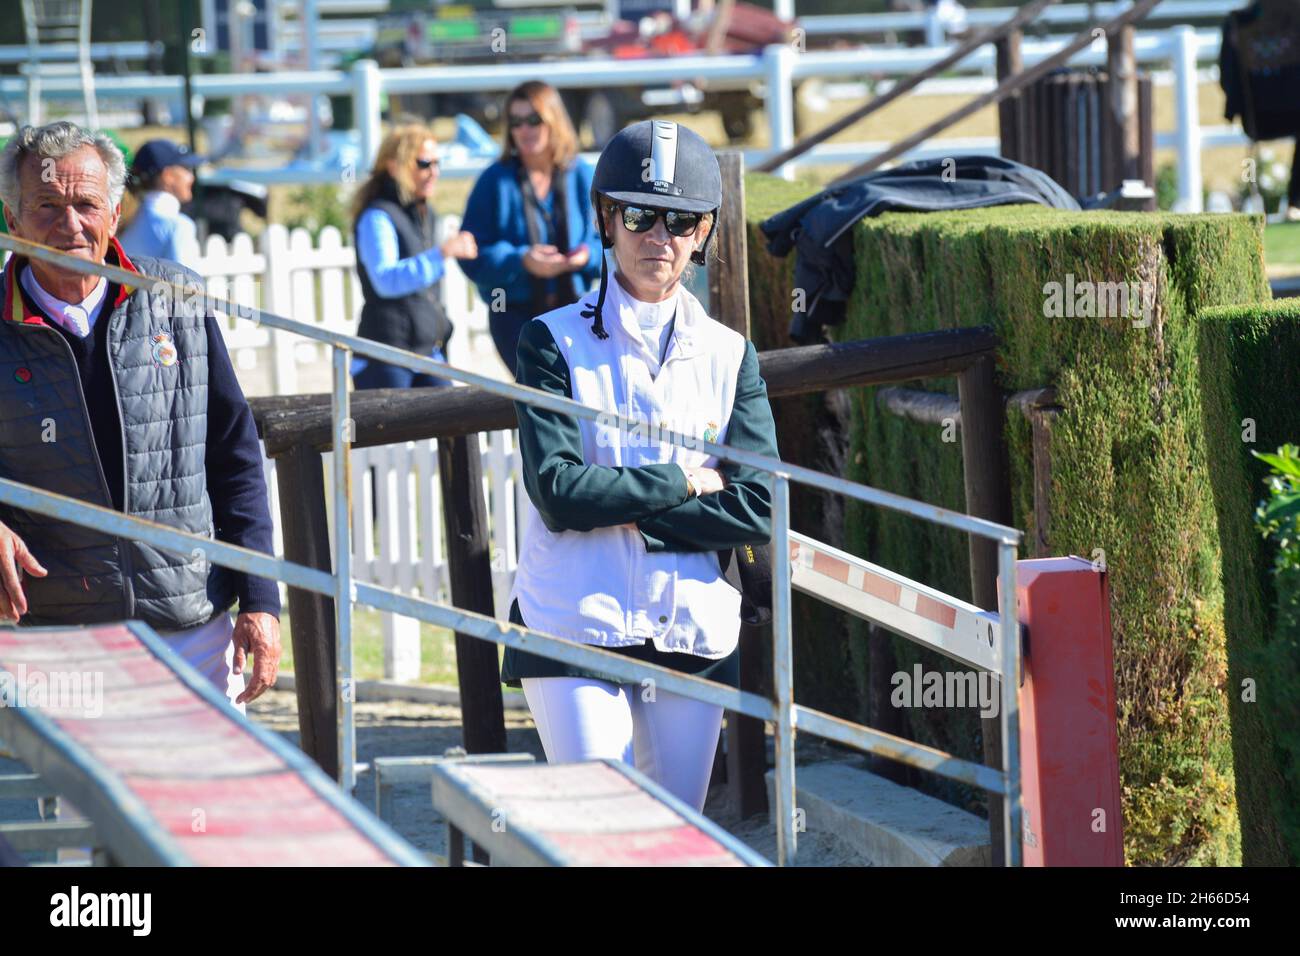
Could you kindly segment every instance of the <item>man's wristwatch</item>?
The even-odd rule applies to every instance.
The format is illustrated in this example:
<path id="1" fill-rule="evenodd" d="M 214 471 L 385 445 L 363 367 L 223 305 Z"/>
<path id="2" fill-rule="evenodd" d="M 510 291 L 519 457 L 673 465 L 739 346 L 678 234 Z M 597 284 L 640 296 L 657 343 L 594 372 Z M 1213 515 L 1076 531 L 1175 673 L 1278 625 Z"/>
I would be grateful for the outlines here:
<path id="1" fill-rule="evenodd" d="M 685 476 L 688 492 L 688 500 L 698 496 L 698 490 L 692 480 L 690 473 L 686 469 L 682 469 Z"/>

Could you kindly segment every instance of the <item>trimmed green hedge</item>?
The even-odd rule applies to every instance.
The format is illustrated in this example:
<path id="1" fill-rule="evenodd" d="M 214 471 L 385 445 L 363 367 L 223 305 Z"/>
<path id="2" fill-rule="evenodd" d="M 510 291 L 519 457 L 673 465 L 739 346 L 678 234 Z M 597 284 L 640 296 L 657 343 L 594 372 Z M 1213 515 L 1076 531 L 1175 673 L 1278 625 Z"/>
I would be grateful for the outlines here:
<path id="1" fill-rule="evenodd" d="M 1000 384 L 1007 392 L 1054 384 L 1062 408 L 1051 429 L 1050 547 L 1055 554 L 1104 555 L 1110 570 L 1127 862 L 1134 864 L 1233 864 L 1246 863 L 1283 863 L 1276 823 L 1267 809 L 1267 750 L 1259 733 L 1230 734 L 1229 672 L 1236 676 L 1237 648 L 1225 640 L 1224 581 L 1230 583 L 1234 614 L 1253 621 L 1239 563 L 1259 545 L 1235 532 L 1225 540 L 1235 555 L 1223 560 L 1214 467 L 1243 449 L 1224 450 L 1220 418 L 1207 410 L 1222 394 L 1202 388 L 1198 353 L 1205 309 L 1267 299 L 1259 220 L 1247 217 L 1065 212 L 1025 206 L 938 214 L 887 214 L 856 226 L 857 284 L 840 340 L 988 324 L 1004 342 L 998 360 Z M 845 476 L 950 508 L 963 507 L 960 443 L 942 441 L 941 431 L 877 412 L 872 388 L 853 393 L 847 413 Z M 892 514 L 849 504 L 840 535 L 849 550 L 957 595 L 969 595 L 967 546 L 963 536 Z M 810 670 L 809 704 L 863 720 L 872 681 L 858 627 L 803 613 L 795 676 Z M 747 181 L 754 338 L 763 348 L 786 346 L 793 264 L 768 257 L 756 222 L 812 191 L 751 176 Z M 1155 290 L 1152 322 L 1143 329 L 1131 318 L 1053 318 L 1045 315 L 1046 285 L 1075 282 L 1146 282 Z M 904 711 L 907 735 L 969 757 L 979 757 L 979 724 L 973 713 Z M 1014 412 L 1008 422 L 1015 524 L 1033 538 L 1032 455 L 1028 423 Z M 789 430 L 789 403 L 779 408 L 783 455 L 819 454 L 806 429 Z M 893 667 L 944 666 L 941 659 L 895 638 Z M 802 514 L 808 533 L 830 533 L 815 502 Z M 955 393 L 952 379 L 909 384 Z M 979 797 L 926 786 L 968 805 Z M 815 417 L 819 399 L 805 399 L 799 412 Z M 1253 503 L 1232 517 L 1248 525 Z"/>
<path id="2" fill-rule="evenodd" d="M 1244 846 L 1265 846 L 1270 863 L 1283 854 L 1294 864 L 1300 863 L 1300 782 L 1296 777 L 1295 755 L 1300 752 L 1299 689 L 1285 676 L 1295 673 L 1297 661 L 1287 658 L 1287 642 L 1293 649 L 1295 636 L 1275 635 L 1274 607 L 1276 599 L 1270 570 L 1276 546 L 1262 540 L 1255 526 L 1253 508 L 1267 493 L 1264 481 L 1269 469 L 1249 451 L 1272 451 L 1284 443 L 1300 441 L 1300 361 L 1300 300 L 1282 300 L 1257 305 L 1211 309 L 1202 314 L 1200 331 L 1201 373 L 1206 409 L 1207 446 L 1223 453 L 1209 456 L 1222 545 L 1226 603 L 1224 612 L 1229 641 L 1229 689 Z M 1280 829 L 1271 825 L 1271 819 L 1286 823 Z M 1293 767 L 1289 780 L 1283 768 Z"/>

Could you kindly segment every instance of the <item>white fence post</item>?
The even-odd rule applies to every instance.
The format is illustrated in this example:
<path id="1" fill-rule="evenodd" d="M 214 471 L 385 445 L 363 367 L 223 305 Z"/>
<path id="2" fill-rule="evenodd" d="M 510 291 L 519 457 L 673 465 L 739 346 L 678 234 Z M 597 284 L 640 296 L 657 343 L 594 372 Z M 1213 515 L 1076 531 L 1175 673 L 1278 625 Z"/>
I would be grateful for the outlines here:
<path id="1" fill-rule="evenodd" d="M 353 84 L 353 118 L 360 135 L 360 158 L 363 169 L 355 171 L 359 180 L 371 168 L 380 144 L 381 135 L 380 112 L 380 97 L 381 85 L 378 65 L 374 60 L 364 59 L 355 62 L 352 67 L 351 76 Z"/>
<path id="2" fill-rule="evenodd" d="M 926 46 L 932 48 L 944 45 L 946 41 L 946 31 L 944 22 L 940 14 L 938 6 L 934 5 L 929 7 L 925 12 L 925 40 Z"/>
<path id="3" fill-rule="evenodd" d="M 788 148 L 794 143 L 794 114 L 793 67 L 796 54 L 793 48 L 785 44 L 774 44 L 764 48 L 763 57 L 766 68 L 766 101 L 770 130 L 770 148 L 778 153 Z M 786 179 L 792 179 L 794 172 L 792 164 L 786 163 L 776 170 L 776 174 Z"/>
<path id="4" fill-rule="evenodd" d="M 292 314 L 292 295 L 288 232 L 281 224 L 269 224 L 261 238 L 261 249 L 266 261 L 263 294 L 263 309 L 278 315 L 287 316 Z M 293 335 L 277 328 L 272 334 L 273 352 L 272 383 L 276 395 L 287 395 L 297 393 L 297 374 Z"/>
<path id="5" fill-rule="evenodd" d="M 1203 212 L 1203 189 L 1197 69 L 1197 33 L 1192 26 L 1179 26 L 1172 29 L 1173 52 L 1178 124 L 1178 149 L 1179 195 L 1177 212 Z"/>

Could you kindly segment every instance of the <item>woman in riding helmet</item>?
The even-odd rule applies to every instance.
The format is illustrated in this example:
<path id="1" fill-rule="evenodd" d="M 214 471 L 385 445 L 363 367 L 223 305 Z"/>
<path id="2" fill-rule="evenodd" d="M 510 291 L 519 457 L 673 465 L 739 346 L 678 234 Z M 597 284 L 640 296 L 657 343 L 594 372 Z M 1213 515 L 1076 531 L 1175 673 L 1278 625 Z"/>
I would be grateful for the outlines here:
<path id="1" fill-rule="evenodd" d="M 724 577 L 719 554 L 770 539 L 770 493 L 767 473 L 657 440 L 656 429 L 619 429 L 517 403 L 524 480 L 529 497 L 510 618 L 531 628 L 737 687 L 741 594 Z M 518 382 L 689 436 L 777 457 L 774 422 L 753 344 L 715 320 L 680 282 L 689 263 L 704 264 L 722 200 L 720 171 L 713 151 L 697 134 L 675 123 L 645 120 L 619 132 L 600 155 L 590 191 L 602 245 L 612 252 L 613 277 L 604 263 L 599 291 L 525 323 L 518 341 Z M 550 763 L 612 758 L 632 764 L 698 810 L 705 802 L 723 708 L 595 672 L 508 647 L 501 668 L 505 683 L 523 688 Z"/>

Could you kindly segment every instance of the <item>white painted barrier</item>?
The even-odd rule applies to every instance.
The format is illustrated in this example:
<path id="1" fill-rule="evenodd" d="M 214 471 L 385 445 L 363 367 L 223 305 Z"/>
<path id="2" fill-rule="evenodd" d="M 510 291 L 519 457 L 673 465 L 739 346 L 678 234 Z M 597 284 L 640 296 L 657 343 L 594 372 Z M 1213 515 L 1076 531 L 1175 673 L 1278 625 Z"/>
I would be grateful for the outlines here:
<path id="1" fill-rule="evenodd" d="M 683 56 L 632 61 L 584 60 L 443 67 L 380 69 L 373 60 L 357 60 L 348 71 L 322 70 L 257 74 L 201 75 L 193 77 L 193 92 L 204 96 L 325 94 L 351 97 L 358 127 L 362 165 L 368 165 L 378 149 L 381 134 L 380 107 L 382 94 L 509 90 L 521 81 L 543 76 L 559 89 L 669 85 L 684 79 L 753 84 L 762 88 L 768 115 L 768 148 L 745 156 L 751 164 L 792 145 L 795 81 L 815 77 L 860 77 L 864 75 L 909 75 L 924 69 L 950 52 L 952 44 L 930 47 L 870 46 L 842 52 L 796 52 L 792 47 L 772 46 L 757 55 Z M 1141 64 L 1173 65 L 1180 103 L 1195 101 L 1198 79 L 1196 64 L 1217 62 L 1221 40 L 1220 31 L 1179 28 L 1138 33 L 1134 53 Z M 1199 117 L 1193 111 L 1179 110 L 1176 137 L 1183 158 L 1180 180 L 1181 208 L 1191 211 L 1200 207 Z M 175 76 L 100 77 L 95 78 L 97 96 L 179 97 L 183 78 Z M 338 182 L 342 171 L 324 168 L 240 169 L 226 172 L 224 176 L 266 183 Z M 1062 49 L 1070 37 L 1055 36 L 1039 40 L 1026 38 L 1022 50 L 1026 67 Z M 991 44 L 972 53 L 954 73 L 988 72 L 995 58 Z M 1099 41 L 1070 59 L 1071 66 L 1104 64 L 1106 47 Z M 69 81 L 52 80 L 42 88 L 45 96 L 80 97 L 80 88 Z M 0 97 L 25 96 L 26 80 L 22 77 L 0 77 Z M 819 147 L 780 170 L 790 176 L 798 163 L 840 160 Z M 474 175 L 485 163 L 445 163 L 444 176 Z M 943 139 L 922 144 L 931 151 L 951 148 Z M 1232 141 L 1240 146 L 1249 143 L 1242 131 Z M 872 152 L 863 149 L 856 159 L 868 159 Z"/>
<path id="2" fill-rule="evenodd" d="M 436 440 L 352 449 L 352 568 L 355 579 L 449 603 L 450 591 Z M 480 434 L 484 493 L 487 506 L 491 568 L 496 618 L 505 619 L 509 612 L 508 597 L 517 564 L 517 516 L 525 503 L 516 437 L 512 430 Z M 421 662 L 418 622 L 386 613 L 382 615 L 385 680 L 418 681 Z M 271 500 L 275 553 L 283 555 L 283 541 L 274 460 L 265 459 L 264 468 Z M 330 501 L 331 452 L 325 454 L 326 502 Z"/>
<path id="3" fill-rule="evenodd" d="M 345 244 L 339 230 L 331 226 L 323 228 L 315 245 L 306 229 L 289 230 L 272 223 L 257 242 L 242 232 L 229 243 L 219 236 L 209 236 L 196 270 L 206 279 L 208 295 L 244 306 L 251 306 L 344 333 L 355 334 L 362 301 L 354 248 Z M 280 331 L 273 334 L 246 319 L 219 315 L 227 346 L 238 370 L 250 374 L 260 361 L 270 361 L 269 389 L 255 389 L 285 396 L 301 391 L 305 367 L 321 376 L 327 375 L 329 357 L 320 345 Z M 442 302 L 457 331 L 449 342 L 450 363 L 490 374 L 496 354 L 488 330 L 486 305 L 478 298 L 477 291 L 454 261 L 449 261 L 442 282 Z M 441 216 L 438 223 L 439 240 L 460 228 L 459 216 Z M 328 387 L 323 377 L 319 389 Z"/>

